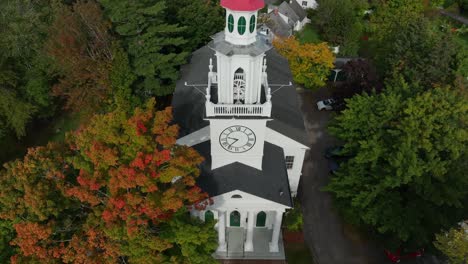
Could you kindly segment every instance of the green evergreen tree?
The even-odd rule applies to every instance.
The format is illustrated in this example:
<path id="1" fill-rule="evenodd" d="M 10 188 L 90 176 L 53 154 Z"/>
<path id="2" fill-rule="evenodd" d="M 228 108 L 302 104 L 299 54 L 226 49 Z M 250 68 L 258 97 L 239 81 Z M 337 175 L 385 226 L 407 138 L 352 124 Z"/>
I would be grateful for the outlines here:
<path id="1" fill-rule="evenodd" d="M 211 36 L 224 28 L 225 24 L 225 19 L 224 10 L 220 5 L 219 1 L 213 0 L 180 0 L 176 1 L 168 1 L 168 12 L 172 14 L 176 14 L 175 16 L 171 16 L 171 23 L 178 23 L 186 28 L 184 35 L 188 41 L 186 45 L 187 47 L 187 51 L 192 51 L 209 41 Z"/>
<path id="2" fill-rule="evenodd" d="M 154 95 L 161 96 L 171 94 L 173 91 L 175 82 L 178 78 L 178 70 L 179 66 L 185 63 L 189 52 L 182 50 L 187 41 L 181 35 L 185 29 L 175 24 L 171 24 L 167 23 L 166 5 L 164 0 L 147 0 L 137 1 L 117 0 L 101 0 L 99 1 L 103 6 L 105 11 L 112 22 L 114 30 L 119 36 L 129 57 L 132 70 L 137 77 L 137 94 L 143 97 L 149 97 Z"/>

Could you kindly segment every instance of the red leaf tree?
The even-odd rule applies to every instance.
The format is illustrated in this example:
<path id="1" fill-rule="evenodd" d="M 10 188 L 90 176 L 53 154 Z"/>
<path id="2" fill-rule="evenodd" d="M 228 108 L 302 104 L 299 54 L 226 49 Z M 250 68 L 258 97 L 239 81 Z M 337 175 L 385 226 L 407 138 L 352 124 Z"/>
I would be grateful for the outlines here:
<path id="1" fill-rule="evenodd" d="M 198 165 L 203 159 L 195 150 L 188 147 L 176 145 L 178 126 L 171 124 L 172 112 L 170 108 L 160 111 L 155 111 L 155 100 L 150 100 L 144 108 L 137 108 L 131 115 L 120 110 L 94 117 L 87 126 L 67 136 L 65 146 L 51 144 L 30 150 L 24 159 L 6 165 L 6 169 L 0 172 L 0 217 L 14 222 L 17 235 L 12 244 L 19 247 L 20 253 L 12 258 L 13 263 L 32 261 L 43 263 L 96 263 L 137 262 L 158 263 L 171 260 L 184 261 L 168 253 L 181 246 L 174 239 L 160 236 L 168 222 L 190 206 L 208 198 L 195 184 L 195 179 L 199 174 Z M 211 245 L 216 239 L 215 234 L 209 238 Z M 207 229 L 214 233 L 213 227 Z M 195 222 L 194 226 L 203 224 Z"/>

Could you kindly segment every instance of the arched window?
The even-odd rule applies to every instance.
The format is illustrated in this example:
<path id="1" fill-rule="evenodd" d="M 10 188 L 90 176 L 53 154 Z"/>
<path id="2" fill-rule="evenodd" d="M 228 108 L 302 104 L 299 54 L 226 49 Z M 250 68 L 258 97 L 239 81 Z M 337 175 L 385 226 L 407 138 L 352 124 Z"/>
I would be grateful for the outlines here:
<path id="1" fill-rule="evenodd" d="M 257 214 L 256 225 L 258 227 L 265 227 L 266 221 L 266 213 L 262 211 Z"/>
<path id="2" fill-rule="evenodd" d="M 205 213 L 205 222 L 212 221 L 214 220 L 214 215 L 212 211 L 208 210 Z"/>
<path id="3" fill-rule="evenodd" d="M 234 29 L 234 18 L 232 14 L 231 13 L 228 17 L 228 28 L 229 32 L 231 32 L 232 33 Z"/>
<path id="4" fill-rule="evenodd" d="M 239 227 L 240 225 L 240 213 L 238 211 L 234 211 L 230 213 L 230 226 L 235 227 Z"/>
<path id="5" fill-rule="evenodd" d="M 242 68 L 238 68 L 235 73 L 234 76 L 233 89 L 234 103 L 239 104 L 240 104 L 244 103 L 246 87 L 245 76 L 244 70 Z"/>
<path id="6" fill-rule="evenodd" d="M 253 33 L 255 29 L 256 23 L 255 24 L 256 20 L 256 19 L 255 15 L 252 15 L 250 19 L 250 25 L 249 30 L 250 28 L 250 33 Z"/>
<path id="7" fill-rule="evenodd" d="M 238 32 L 241 36 L 242 35 L 245 33 L 246 29 L 246 19 L 242 16 L 241 16 L 238 21 Z"/>
<path id="8" fill-rule="evenodd" d="M 242 196 L 237 194 L 233 195 L 232 194 L 231 198 L 238 198 L 236 199 L 241 198 L 242 198 Z"/>

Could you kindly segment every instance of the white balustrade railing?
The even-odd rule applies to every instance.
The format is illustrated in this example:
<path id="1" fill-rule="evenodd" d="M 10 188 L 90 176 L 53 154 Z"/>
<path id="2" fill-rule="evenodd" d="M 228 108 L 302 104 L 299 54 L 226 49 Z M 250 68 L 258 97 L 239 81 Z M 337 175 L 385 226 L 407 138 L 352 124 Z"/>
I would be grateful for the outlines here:
<path id="1" fill-rule="evenodd" d="M 267 102 L 263 104 L 258 105 L 234 104 L 215 104 L 211 102 L 206 102 L 206 110 L 207 116 L 260 116 L 269 117 L 271 113 L 271 103 Z"/>

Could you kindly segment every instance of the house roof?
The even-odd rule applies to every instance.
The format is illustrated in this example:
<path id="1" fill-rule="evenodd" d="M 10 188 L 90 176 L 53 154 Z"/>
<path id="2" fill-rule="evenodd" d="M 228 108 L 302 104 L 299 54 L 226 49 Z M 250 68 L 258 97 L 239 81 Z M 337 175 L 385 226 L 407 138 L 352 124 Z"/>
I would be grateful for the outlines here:
<path id="1" fill-rule="evenodd" d="M 291 207 L 292 205 L 288 176 L 284 158 L 284 153 L 281 148 L 267 142 L 265 142 L 262 166 L 262 171 L 237 162 L 212 170 L 211 169 L 211 157 L 210 152 L 211 148 L 210 141 L 206 142 L 193 146 L 199 153 L 205 157 L 205 161 L 200 165 L 201 173 L 197 180 L 197 185 L 212 197 L 236 190 L 240 190 L 253 195 Z"/>
<path id="2" fill-rule="evenodd" d="M 198 130 L 210 124 L 205 118 L 205 92 L 208 81 L 208 69 L 209 59 L 213 57 L 213 65 L 216 61 L 213 51 L 208 46 L 204 46 L 193 53 L 190 63 L 181 68 L 181 77 L 176 86 L 172 101 L 174 120 L 180 127 L 180 132 L 179 137 L 182 137 Z M 294 86 L 276 86 L 286 84 L 293 80 L 287 60 L 279 55 L 273 48 L 266 53 L 268 78 L 272 93 L 272 108 L 271 121 L 267 121 L 267 126 L 276 131 L 304 145 L 308 145 L 303 118 L 299 108 L 297 93 Z M 185 86 L 185 82 L 196 85 L 198 86 Z M 214 71 L 216 71 L 216 65 L 214 65 Z"/>
<path id="3" fill-rule="evenodd" d="M 286 38 L 292 35 L 292 30 L 291 26 L 286 23 L 279 15 L 274 12 L 270 12 L 267 16 L 268 18 L 265 24 L 268 28 L 270 28 L 275 35 L 279 37 L 283 37 Z"/>
<path id="4" fill-rule="evenodd" d="M 307 14 L 305 10 L 301 7 L 297 1 L 293 0 L 290 4 L 291 9 L 295 12 L 295 14 L 299 17 L 300 21 L 304 20 L 305 17 L 306 19 Z"/>
<path id="5" fill-rule="evenodd" d="M 278 8 L 279 13 L 283 14 L 295 23 L 299 21 L 300 21 L 300 17 L 296 13 L 291 7 L 288 2 L 282 2 Z"/>
<path id="6" fill-rule="evenodd" d="M 221 0 L 221 6 L 222 6 L 229 9 L 237 11 L 255 11 L 264 7 L 264 1 L 262 0 Z"/>

